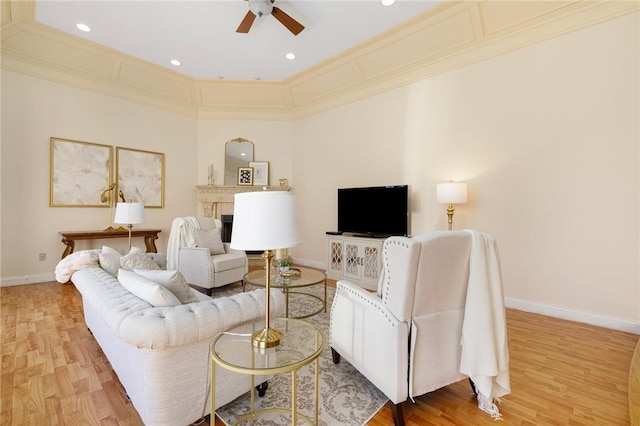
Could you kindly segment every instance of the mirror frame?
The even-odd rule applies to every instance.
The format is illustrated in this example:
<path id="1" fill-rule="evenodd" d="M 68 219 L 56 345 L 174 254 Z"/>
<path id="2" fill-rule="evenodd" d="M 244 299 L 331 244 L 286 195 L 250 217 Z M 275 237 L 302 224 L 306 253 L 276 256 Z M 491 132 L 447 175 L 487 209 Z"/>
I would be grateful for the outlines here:
<path id="1" fill-rule="evenodd" d="M 249 162 L 254 161 L 255 147 L 254 143 L 248 139 L 242 138 L 235 138 L 230 140 L 225 143 L 225 164 L 224 169 L 223 184 L 227 186 L 237 186 L 237 171 L 238 167 L 249 167 Z M 229 158 L 235 158 L 229 154 L 229 147 L 239 143 L 247 143 L 251 144 L 251 153 L 250 158 L 247 159 L 246 164 L 241 164 L 244 163 L 239 161 L 233 164 L 230 164 Z M 233 179 L 233 183 L 227 183 L 227 181 Z"/>

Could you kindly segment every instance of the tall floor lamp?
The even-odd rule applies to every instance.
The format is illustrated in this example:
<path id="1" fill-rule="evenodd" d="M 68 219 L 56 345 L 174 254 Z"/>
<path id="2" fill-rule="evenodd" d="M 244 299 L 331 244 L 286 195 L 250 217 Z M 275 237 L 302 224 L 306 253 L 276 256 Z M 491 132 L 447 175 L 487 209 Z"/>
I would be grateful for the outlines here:
<path id="1" fill-rule="evenodd" d="M 144 204 L 141 202 L 119 202 L 116 207 L 114 223 L 119 224 L 127 224 L 129 235 L 129 251 L 131 248 L 131 235 L 133 224 L 143 223 L 145 218 L 144 215 Z"/>
<path id="2" fill-rule="evenodd" d="M 451 182 L 437 184 L 437 199 L 438 203 L 448 204 L 447 212 L 448 218 L 448 230 L 452 230 L 454 209 L 453 204 L 467 203 L 467 184 L 462 182 Z"/>
<path id="3" fill-rule="evenodd" d="M 278 191 L 259 191 L 255 192 L 239 193 L 235 195 L 233 227 L 230 245 L 233 249 L 263 251 L 262 257 L 265 261 L 265 287 L 266 291 L 265 300 L 265 328 L 252 334 L 252 346 L 259 348 L 268 348 L 276 346 L 280 343 L 281 333 L 270 327 L 270 264 L 275 250 L 292 247 L 301 243 L 301 237 L 295 196 L 292 192 Z"/>

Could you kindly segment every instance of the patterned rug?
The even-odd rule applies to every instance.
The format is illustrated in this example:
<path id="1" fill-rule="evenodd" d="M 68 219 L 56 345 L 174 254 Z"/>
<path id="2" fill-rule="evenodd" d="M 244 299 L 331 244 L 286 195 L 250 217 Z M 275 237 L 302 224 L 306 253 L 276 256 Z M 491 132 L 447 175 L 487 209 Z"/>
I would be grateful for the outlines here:
<path id="1" fill-rule="evenodd" d="M 347 425 L 352 426 L 365 425 L 389 399 L 344 359 L 337 365 L 332 362 L 331 351 L 328 342 L 320 359 L 320 372 L 319 425 L 328 426 Z M 291 407 L 291 374 L 279 374 L 269 381 L 269 386 L 265 396 L 261 398 L 256 395 L 255 410 L 270 407 Z M 302 368 L 298 374 L 298 408 L 301 413 L 313 419 L 314 407 L 314 376 L 313 369 L 311 365 Z M 229 425 L 249 411 L 249 392 L 216 411 L 217 416 Z M 295 316 L 302 315 L 319 309 L 322 303 L 312 298 L 293 294 L 290 298 L 290 315 Z M 327 311 L 306 319 L 322 328 L 329 339 L 329 312 L 336 289 L 327 287 Z M 259 417 L 253 424 L 279 426 L 291 423 L 291 415 L 274 413 Z M 213 297 L 221 296 L 241 291 L 241 285 L 232 285 L 214 292 Z M 322 298 L 323 287 L 319 285 L 303 289 Z M 298 424 L 306 424 L 302 419 L 298 418 Z M 250 424 L 248 421 L 241 424 Z"/>

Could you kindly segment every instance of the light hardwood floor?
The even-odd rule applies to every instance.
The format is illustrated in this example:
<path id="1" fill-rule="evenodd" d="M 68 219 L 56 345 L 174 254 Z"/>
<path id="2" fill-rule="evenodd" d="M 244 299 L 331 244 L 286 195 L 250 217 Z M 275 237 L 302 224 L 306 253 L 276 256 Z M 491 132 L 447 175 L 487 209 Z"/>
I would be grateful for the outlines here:
<path id="1" fill-rule="evenodd" d="M 0 425 L 140 425 L 141 421 L 135 410 L 124 396 L 123 389 L 102 352 L 84 324 L 80 296 L 72 284 L 48 283 L 0 288 L 2 349 L 0 385 L 1 393 Z M 504 398 L 501 409 L 506 425 L 629 425 L 628 382 L 629 366 L 639 336 L 513 310 L 507 311 L 512 393 Z M 496 425 L 491 418 L 478 410 L 466 380 L 418 398 L 404 407 L 406 425 Z M 376 426 L 393 424 L 388 404 L 367 424 Z"/>

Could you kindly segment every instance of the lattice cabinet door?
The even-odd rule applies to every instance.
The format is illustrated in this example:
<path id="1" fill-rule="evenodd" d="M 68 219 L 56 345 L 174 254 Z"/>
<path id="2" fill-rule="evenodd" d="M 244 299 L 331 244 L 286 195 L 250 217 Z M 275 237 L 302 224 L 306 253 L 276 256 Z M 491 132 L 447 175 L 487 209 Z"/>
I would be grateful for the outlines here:
<path id="1" fill-rule="evenodd" d="M 381 262 L 381 244 L 376 243 L 370 244 L 363 244 L 362 249 L 363 253 L 362 278 L 364 280 L 377 282 L 379 278 L 380 272 L 382 267 Z"/>
<path id="2" fill-rule="evenodd" d="M 344 244 L 342 239 L 330 238 L 328 240 L 328 273 L 332 274 L 330 273 L 342 275 L 344 270 L 344 262 L 343 258 Z"/>
<path id="3" fill-rule="evenodd" d="M 360 280 L 362 276 L 362 269 L 363 259 L 361 254 L 362 250 L 362 246 L 359 242 L 351 240 L 345 240 L 344 245 L 345 249 L 344 258 L 344 276 L 351 279 Z"/>

